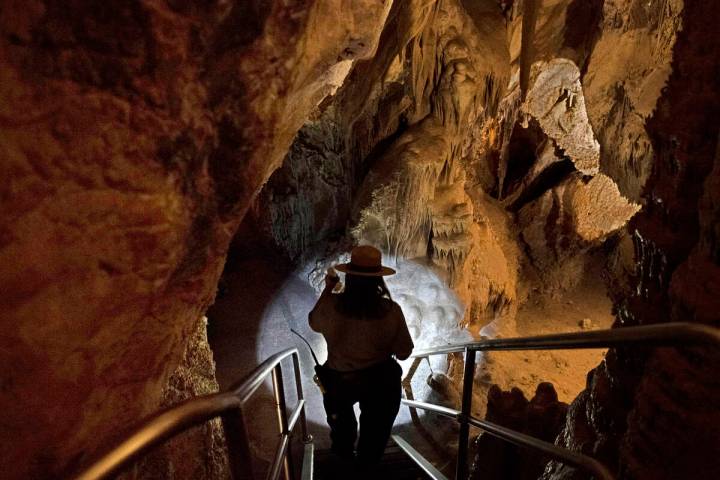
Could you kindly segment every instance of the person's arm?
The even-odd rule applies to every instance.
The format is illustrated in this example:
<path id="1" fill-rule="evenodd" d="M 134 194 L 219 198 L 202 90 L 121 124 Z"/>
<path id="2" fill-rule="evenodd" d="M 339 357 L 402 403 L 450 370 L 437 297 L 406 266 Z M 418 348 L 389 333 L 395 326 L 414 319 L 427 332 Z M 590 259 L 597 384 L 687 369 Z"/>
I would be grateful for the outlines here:
<path id="1" fill-rule="evenodd" d="M 336 273 L 333 276 L 334 269 L 331 274 L 329 271 L 325 278 L 325 286 L 316 304 L 309 314 L 309 324 L 312 330 L 320 333 L 322 329 L 322 323 L 326 316 L 322 313 L 326 304 L 331 301 L 332 292 L 339 280 Z"/>
<path id="2" fill-rule="evenodd" d="M 410 335 L 405 318 L 400 307 L 396 304 L 394 307 L 394 314 L 398 317 L 396 318 L 397 324 L 397 329 L 393 345 L 393 353 L 398 360 L 405 360 L 410 356 L 414 347 L 414 344 Z"/>

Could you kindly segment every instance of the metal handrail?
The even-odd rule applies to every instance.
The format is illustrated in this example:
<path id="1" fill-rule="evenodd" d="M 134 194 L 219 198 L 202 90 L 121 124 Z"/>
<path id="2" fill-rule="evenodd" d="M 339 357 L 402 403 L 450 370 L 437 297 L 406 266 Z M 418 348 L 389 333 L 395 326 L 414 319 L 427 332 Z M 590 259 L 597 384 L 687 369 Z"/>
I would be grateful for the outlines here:
<path id="1" fill-rule="evenodd" d="M 296 348 L 290 348 L 273 355 L 261 364 L 242 381 L 224 392 L 193 398 L 170 408 L 152 417 L 83 471 L 71 478 L 75 480 L 99 480 L 120 472 L 138 458 L 146 454 L 154 448 L 189 428 L 200 425 L 221 415 L 228 442 L 231 468 L 235 478 L 253 478 L 250 463 L 251 458 L 242 407 L 264 382 L 268 375 L 272 376 L 280 437 L 275 457 L 266 478 L 276 480 L 283 471 L 287 480 L 291 478 L 289 451 L 289 439 L 296 424 L 300 422 L 303 440 L 308 445 L 313 439 L 307 432 L 305 405 L 300 377 L 299 355 Z M 288 420 L 286 408 L 281 362 L 288 357 L 292 357 L 298 403 Z M 304 449 L 312 455 L 313 448 Z M 312 458 L 305 460 L 312 463 Z"/>
<path id="2" fill-rule="evenodd" d="M 486 339 L 470 342 L 436 347 L 415 352 L 410 358 L 423 358 L 430 355 L 463 352 L 467 349 L 478 351 L 544 350 L 568 349 L 605 348 L 641 343 L 650 346 L 670 346 L 682 344 L 720 344 L 720 330 L 708 326 L 685 322 L 673 322 L 675 323 L 658 324 L 591 331 L 521 337 Z"/>
<path id="3" fill-rule="evenodd" d="M 306 444 L 302 478 L 312 478 L 313 466 L 312 437 L 308 434 L 298 352 L 295 347 L 273 355 L 260 365 L 244 380 L 227 391 L 191 399 L 153 416 L 131 434 L 86 469 L 72 478 L 76 480 L 98 480 L 119 472 L 138 458 L 181 432 L 221 415 L 228 442 L 231 468 L 235 478 L 253 478 L 250 466 L 251 458 L 242 407 L 271 374 L 280 435 L 274 460 L 266 476 L 267 480 L 276 480 L 283 472 L 286 480 L 292 478 L 289 440 L 295 426 L 300 421 L 303 438 Z M 429 355 L 465 352 L 461 411 L 433 404 L 403 399 L 403 403 L 411 408 L 420 408 L 454 419 L 460 424 L 456 479 L 462 479 L 466 476 L 469 432 L 469 425 L 476 426 L 497 437 L 521 446 L 541 451 L 552 458 L 586 470 L 601 480 L 613 480 L 612 476 L 602 464 L 592 458 L 484 420 L 471 416 L 472 393 L 476 351 L 575 349 L 580 348 L 602 348 L 633 344 L 660 346 L 699 344 L 714 344 L 720 347 L 720 330 L 702 325 L 686 323 L 665 324 L 529 337 L 489 339 L 422 350 L 412 355 L 416 363 Z M 298 402 L 291 414 L 287 415 L 281 361 L 292 356 Z M 431 477 L 440 480 L 445 478 L 411 446 L 398 437 L 392 437 Z M 408 384 L 416 369 L 414 364 L 404 382 Z"/>
<path id="4" fill-rule="evenodd" d="M 561 447 L 488 421 L 469 416 L 466 422 L 491 434 L 519 446 L 539 450 L 556 460 L 584 469 L 594 475 L 597 480 L 613 480 L 613 477 L 604 465 L 590 457 Z M 462 421 L 463 415 L 459 410 L 452 409 L 429 403 L 416 401 L 407 401 L 406 405 L 412 408 L 418 408 L 451 418 L 459 422 Z"/>
<path id="5" fill-rule="evenodd" d="M 525 337 L 487 339 L 459 344 L 443 346 L 422 350 L 411 355 L 415 361 L 403 383 L 409 385 L 420 361 L 430 355 L 465 352 L 461 409 L 457 410 L 433 404 L 403 398 L 402 403 L 412 409 L 419 408 L 453 419 L 460 424 L 456 471 L 455 480 L 464 480 L 467 475 L 467 465 L 469 430 L 470 425 L 480 428 L 492 435 L 520 446 L 540 451 L 557 460 L 585 470 L 601 480 L 613 480 L 613 476 L 606 467 L 592 457 L 558 446 L 490 422 L 473 417 L 471 413 L 476 351 L 487 351 L 548 350 L 563 349 L 603 348 L 635 344 L 646 346 L 712 345 L 720 348 L 720 329 L 686 322 L 671 323 L 621 328 L 614 329 Z M 413 449 L 407 453 L 421 467 L 428 461 Z M 445 480 L 444 475 L 430 475 L 436 480 Z"/>

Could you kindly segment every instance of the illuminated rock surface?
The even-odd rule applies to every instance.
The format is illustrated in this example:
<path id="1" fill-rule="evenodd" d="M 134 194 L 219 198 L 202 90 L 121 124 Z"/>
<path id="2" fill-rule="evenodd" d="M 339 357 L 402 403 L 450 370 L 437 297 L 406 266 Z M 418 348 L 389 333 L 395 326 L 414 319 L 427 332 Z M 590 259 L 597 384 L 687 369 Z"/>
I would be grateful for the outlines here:
<path id="1" fill-rule="evenodd" d="M 720 289 L 720 191 L 718 55 L 718 2 L 607 0 L 542 0 L 527 56 L 521 53 L 524 2 L 499 0 L 303 1 L 251 2 L 4 2 L 0 9 L 0 295 L 2 331 L 0 409 L 1 465 L 7 478 L 53 478 L 69 473 L 157 408 L 216 389 L 211 358 L 217 360 L 219 385 L 226 388 L 270 353 L 299 343 L 286 329 L 289 322 L 309 334 L 304 321 L 327 267 L 346 258 L 353 243 L 373 243 L 401 273 L 389 281 L 419 347 L 482 336 L 511 336 L 608 327 L 680 320 L 718 325 Z M 628 351 L 536 352 L 480 355 L 473 413 L 486 414 L 486 396 L 515 387 L 529 399 L 542 381 L 553 381 L 559 402 L 572 402 L 558 442 L 599 457 L 624 479 L 720 478 L 717 358 L 704 351 Z M 134 468 L 129 478 L 218 478 L 226 474 L 217 424 L 193 432 Z M 422 364 L 412 384 L 416 396 L 456 407 L 463 360 L 453 356 Z M 425 433 L 405 424 L 397 427 L 427 442 L 425 451 L 442 464 L 452 452 L 452 427 L 424 416 Z M 250 423 L 257 434 L 254 453 L 266 465 L 275 433 L 273 420 L 259 413 Z M 551 463 L 544 479 L 585 478 L 576 471 Z M 316 391 L 309 404 L 315 433 L 323 434 L 322 411 Z M 209 313 L 229 250 L 219 298 Z M 209 351 L 200 318 L 208 312 Z M 322 340 L 311 338 L 322 354 Z"/>
<path id="2" fill-rule="evenodd" d="M 2 218 L 0 226 L 0 271 L 3 337 L 0 406 L 3 439 L 12 438 L 13 448 L 2 448 L 0 463 L 7 478 L 48 478 L 64 473 L 89 459 L 104 440 L 115 438 L 161 405 L 163 388 L 179 363 L 195 324 L 212 302 L 231 236 L 261 186 L 281 163 L 292 139 L 313 108 L 340 83 L 348 61 L 372 54 L 390 2 L 350 2 L 342 9 L 333 1 L 304 2 L 291 5 L 279 1 L 259 7 L 247 2 L 222 2 L 199 5 L 189 2 L 81 2 L 70 4 L 34 1 L 2 3 L 0 58 L 0 117 L 2 121 Z"/>

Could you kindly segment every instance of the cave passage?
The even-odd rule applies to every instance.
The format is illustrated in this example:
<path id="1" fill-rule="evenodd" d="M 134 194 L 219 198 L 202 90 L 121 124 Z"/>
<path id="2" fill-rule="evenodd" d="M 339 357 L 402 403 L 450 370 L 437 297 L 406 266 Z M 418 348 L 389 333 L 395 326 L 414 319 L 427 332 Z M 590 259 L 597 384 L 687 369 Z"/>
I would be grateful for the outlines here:
<path id="1" fill-rule="evenodd" d="M 8 480 L 70 478 L 156 413 L 232 386 L 269 356 L 290 346 L 300 349 L 311 431 L 321 452 L 328 446 L 326 423 L 308 349 L 290 331 L 291 326 L 305 335 L 324 361 L 325 344 L 306 324 L 328 268 L 346 260 L 354 245 L 373 245 L 399 273 L 388 279 L 389 290 L 404 312 L 417 349 L 456 342 L 683 322 L 718 327 L 720 307 L 720 61 L 720 2 L 680 0 L 463 0 L 145 1 L 71 2 L 6 0 L 0 4 L 0 472 Z M 472 373 L 472 414 L 591 456 L 623 480 L 720 479 L 720 391 L 717 350 L 695 347 L 483 353 Z M 181 434 L 137 461 L 121 478 L 223 480 L 231 477 L 222 421 L 212 420 Z M 491 439 L 486 432 L 473 430 L 469 479 L 556 480 L 587 477 L 568 466 Z M 449 353 L 421 361 L 404 394 L 454 409 L 460 406 L 464 357 Z M 414 419 L 404 407 L 394 428 L 448 476 L 454 476 L 455 424 L 424 412 Z M 277 440 L 270 382 L 258 390 L 247 417 L 252 462 L 260 473 L 267 469 Z M 290 365 L 283 366 L 291 404 L 294 388 Z"/>

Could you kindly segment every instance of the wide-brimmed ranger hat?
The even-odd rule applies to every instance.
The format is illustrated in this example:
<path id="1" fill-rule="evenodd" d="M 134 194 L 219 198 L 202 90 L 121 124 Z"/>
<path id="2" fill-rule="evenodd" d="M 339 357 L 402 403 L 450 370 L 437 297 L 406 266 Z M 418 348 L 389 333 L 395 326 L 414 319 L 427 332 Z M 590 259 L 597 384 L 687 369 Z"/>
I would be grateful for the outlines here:
<path id="1" fill-rule="evenodd" d="M 393 269 L 382 265 L 381 260 L 381 252 L 373 246 L 358 246 L 354 248 L 351 253 L 351 262 L 337 265 L 333 268 L 343 273 L 361 276 L 385 276 L 392 275 L 397 272 Z"/>

